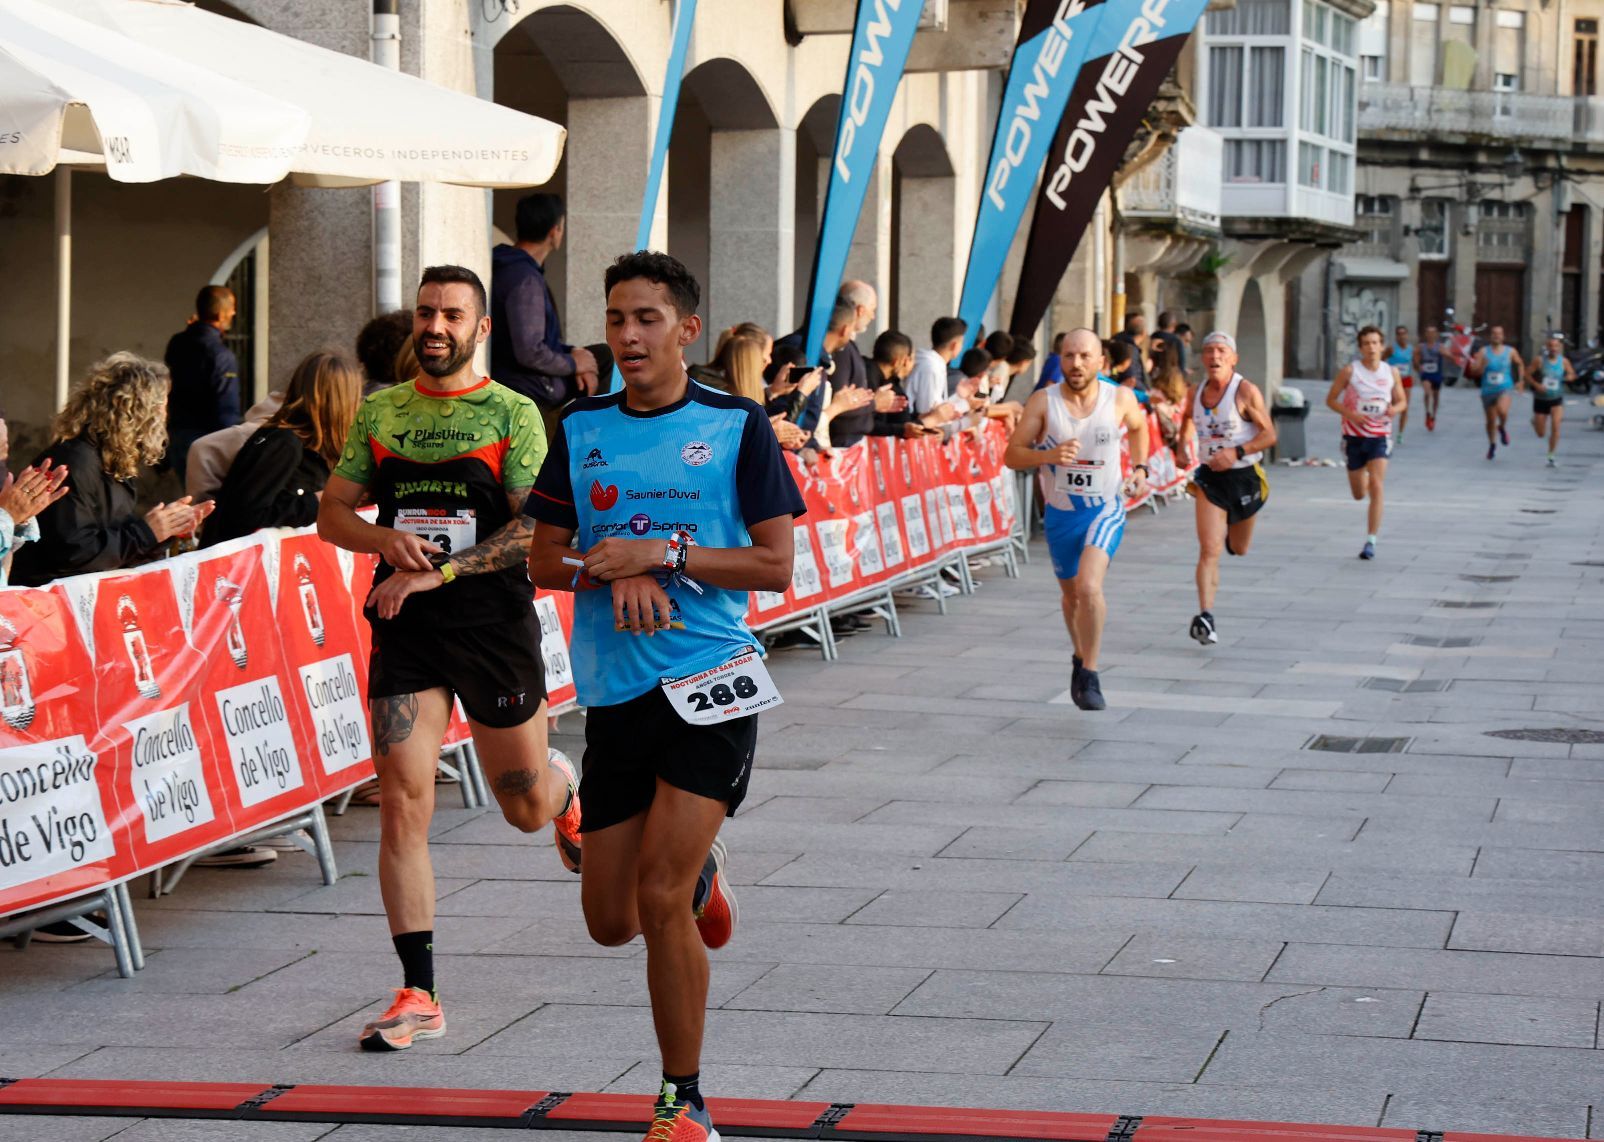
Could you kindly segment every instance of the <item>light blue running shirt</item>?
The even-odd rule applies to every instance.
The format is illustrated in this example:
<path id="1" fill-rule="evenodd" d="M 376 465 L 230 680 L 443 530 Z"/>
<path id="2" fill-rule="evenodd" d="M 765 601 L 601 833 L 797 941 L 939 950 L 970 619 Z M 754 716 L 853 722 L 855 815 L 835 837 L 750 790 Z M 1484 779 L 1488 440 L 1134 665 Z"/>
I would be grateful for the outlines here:
<path id="1" fill-rule="evenodd" d="M 1513 379 L 1511 373 L 1511 346 L 1505 345 L 1501 350 L 1494 350 L 1490 345 L 1484 349 L 1486 365 L 1480 382 L 1481 392 L 1485 394 L 1500 393 L 1513 387 Z"/>
<path id="2" fill-rule="evenodd" d="M 749 526 L 778 516 L 802 516 L 805 505 L 762 407 L 690 381 L 686 396 L 674 405 L 644 413 L 627 408 L 625 391 L 578 400 L 566 409 L 525 508 L 525 514 L 550 525 L 576 530 L 581 553 L 607 537 L 666 539 L 677 531 L 689 532 L 695 545 L 717 548 L 750 547 Z M 745 621 L 750 593 L 701 584 L 701 592 L 668 583 L 672 621 L 684 625 L 649 637 L 615 629 L 610 588 L 576 591 L 570 652 L 579 700 L 586 706 L 611 706 L 640 696 L 667 680 L 719 666 L 756 642 Z"/>

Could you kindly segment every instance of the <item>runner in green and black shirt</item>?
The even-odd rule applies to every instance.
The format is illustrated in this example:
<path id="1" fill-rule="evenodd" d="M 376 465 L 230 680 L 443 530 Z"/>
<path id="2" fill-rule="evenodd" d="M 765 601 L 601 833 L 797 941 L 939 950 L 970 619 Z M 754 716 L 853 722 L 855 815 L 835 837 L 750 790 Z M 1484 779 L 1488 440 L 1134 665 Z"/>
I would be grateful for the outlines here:
<path id="1" fill-rule="evenodd" d="M 433 807 L 435 771 L 454 696 L 462 701 L 481 763 L 504 815 L 515 827 L 532 832 L 552 821 L 564 865 L 578 871 L 580 815 L 576 774 L 563 756 L 547 749 L 545 679 L 526 560 L 534 527 L 521 511 L 547 450 L 542 418 L 533 402 L 472 371 L 475 349 L 490 333 L 483 286 L 473 271 L 446 265 L 425 270 L 415 309 L 413 343 L 424 377 L 371 395 L 363 404 L 320 504 L 319 534 L 340 547 L 381 556 L 364 612 L 374 631 L 368 690 L 381 805 L 380 886 L 405 981 L 387 1012 L 363 1029 L 359 1042 L 370 1050 L 398 1050 L 445 1033 L 433 972 L 434 883 L 427 842 Z M 377 523 L 367 523 L 355 510 L 367 495 L 378 507 Z"/>

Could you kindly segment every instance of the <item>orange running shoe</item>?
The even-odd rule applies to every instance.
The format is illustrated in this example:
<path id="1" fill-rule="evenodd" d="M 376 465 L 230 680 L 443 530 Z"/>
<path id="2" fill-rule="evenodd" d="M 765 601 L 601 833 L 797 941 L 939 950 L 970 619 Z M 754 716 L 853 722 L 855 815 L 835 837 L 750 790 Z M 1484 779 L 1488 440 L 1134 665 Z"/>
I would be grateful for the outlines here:
<path id="1" fill-rule="evenodd" d="M 699 933 L 705 946 L 711 949 L 721 948 L 730 941 L 738 920 L 738 909 L 735 897 L 725 875 L 727 852 L 722 838 L 715 838 L 697 886 L 693 900 L 693 909 Z"/>
<path id="2" fill-rule="evenodd" d="M 439 1038 L 445 1034 L 446 1026 L 441 1006 L 435 998 L 417 988 L 402 987 L 396 990 L 394 1001 L 379 1019 L 365 1026 L 359 1039 L 362 1049 L 370 1051 L 401 1051 L 409 1048 L 415 1040 Z"/>
<path id="3" fill-rule="evenodd" d="M 719 1142 L 720 1136 L 714 1127 L 709 1113 L 705 1108 L 699 1109 L 689 1102 L 677 1100 L 669 1083 L 665 1085 L 655 1105 L 652 1123 L 643 1142 Z"/>
<path id="4" fill-rule="evenodd" d="M 548 752 L 548 766 L 564 776 L 569 793 L 568 808 L 553 820 L 556 847 L 564 867 L 574 874 L 580 873 L 581 859 L 581 810 L 579 798 L 579 780 L 571 760 L 562 752 L 552 747 Z"/>

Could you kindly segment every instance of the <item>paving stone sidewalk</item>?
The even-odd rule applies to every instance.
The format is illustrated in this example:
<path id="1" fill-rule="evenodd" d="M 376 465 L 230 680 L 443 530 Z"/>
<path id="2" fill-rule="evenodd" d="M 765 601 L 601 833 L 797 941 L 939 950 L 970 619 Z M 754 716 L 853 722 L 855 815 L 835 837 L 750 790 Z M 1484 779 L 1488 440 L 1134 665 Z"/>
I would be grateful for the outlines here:
<path id="1" fill-rule="evenodd" d="M 1511 447 L 1486 462 L 1475 395 L 1450 388 L 1435 435 L 1416 417 L 1392 467 L 1387 524 L 1375 563 L 1357 561 L 1365 519 L 1337 468 L 1277 468 L 1252 554 L 1225 567 L 1217 648 L 1188 641 L 1195 548 L 1189 503 L 1133 519 L 1112 574 L 1104 684 L 1111 709 L 1087 715 L 1067 703 L 1070 653 L 1044 551 L 1016 582 L 993 570 L 943 618 L 926 602 L 907 607 L 901 641 L 866 633 L 845 641 L 837 665 L 794 650 L 773 656 L 787 705 L 767 717 L 750 802 L 726 830 L 743 918 L 736 941 L 715 957 L 703 1086 L 718 1095 L 1205 1116 L 1604 1138 L 1604 908 L 1604 441 L 1573 398 L 1560 468 L 1547 471 L 1518 397 Z M 104 947 L 0 947 L 1 1074 L 650 1092 L 657 1080 L 641 946 L 599 949 L 585 937 L 575 880 L 560 868 L 547 833 L 525 838 L 493 815 L 456 809 L 447 788 L 434 826 L 440 979 L 451 1035 L 394 1057 L 358 1053 L 354 1033 L 398 979 L 377 893 L 377 813 L 356 808 L 334 823 L 342 881 L 324 890 L 309 857 L 291 854 L 266 871 L 194 870 L 172 898 L 137 903 L 150 963 L 134 980 L 118 980 Z M 277 1142 L 515 1137 L 500 1131 L 0 1117 L 0 1139 Z M 1312 750 L 1315 736 L 1398 739 L 1391 752 Z M 1317 454 L 1336 456 L 1336 418 L 1317 410 L 1307 424 Z M 1492 732 L 1588 731 L 1583 744 Z M 582 719 L 568 717 L 559 743 L 578 756 Z"/>

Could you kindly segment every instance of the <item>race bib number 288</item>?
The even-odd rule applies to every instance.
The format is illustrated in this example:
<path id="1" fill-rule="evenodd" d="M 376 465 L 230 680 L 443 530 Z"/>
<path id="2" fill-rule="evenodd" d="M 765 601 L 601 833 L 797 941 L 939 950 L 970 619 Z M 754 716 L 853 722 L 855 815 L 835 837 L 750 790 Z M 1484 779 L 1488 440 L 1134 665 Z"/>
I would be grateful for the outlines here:
<path id="1" fill-rule="evenodd" d="M 691 725 L 711 725 L 730 721 L 776 707 L 783 702 L 762 660 L 754 649 L 749 649 L 721 665 L 683 678 L 664 680 L 660 688 L 681 718 Z"/>

